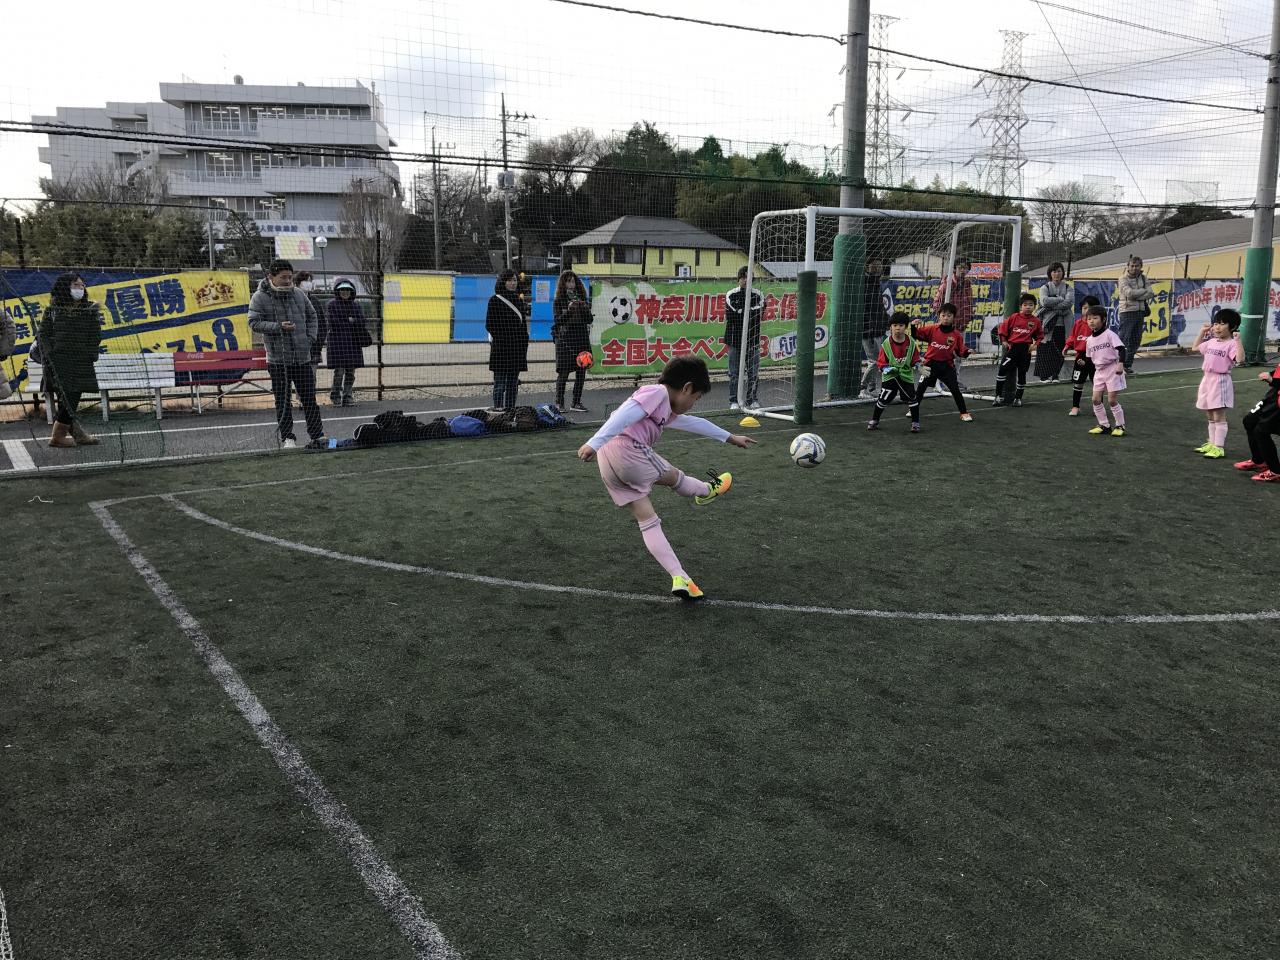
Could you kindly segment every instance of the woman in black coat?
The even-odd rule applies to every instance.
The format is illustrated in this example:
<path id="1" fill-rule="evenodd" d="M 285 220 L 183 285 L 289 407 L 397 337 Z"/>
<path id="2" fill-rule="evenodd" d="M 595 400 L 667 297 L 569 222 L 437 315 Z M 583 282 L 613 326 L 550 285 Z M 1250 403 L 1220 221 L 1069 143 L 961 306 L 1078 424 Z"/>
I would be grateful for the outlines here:
<path id="1" fill-rule="evenodd" d="M 590 332 L 592 318 L 590 302 L 584 284 L 572 270 L 566 270 L 559 277 L 553 303 L 554 322 L 551 331 L 555 346 L 556 380 L 556 406 L 563 408 L 567 381 L 571 373 L 575 374 L 571 411 L 588 412 L 581 402 L 587 369 L 578 363 L 579 354 L 591 351 Z"/>
<path id="2" fill-rule="evenodd" d="M 499 274 L 495 284 L 495 291 L 488 303 L 486 318 L 486 329 L 490 338 L 490 356 L 488 365 L 494 376 L 492 411 L 512 410 L 516 405 L 520 373 L 526 370 L 529 338 L 527 321 L 518 303 L 516 273 L 508 269 Z"/>
<path id="3" fill-rule="evenodd" d="M 86 285 L 79 275 L 69 271 L 57 277 L 51 290 L 50 303 L 40 319 L 37 336 L 44 366 L 44 378 L 53 385 L 58 401 L 56 419 L 49 445 L 55 447 L 97 444 L 100 440 L 84 431 L 75 416 L 82 394 L 95 392 L 97 388 L 94 364 L 99 355 L 102 330 L 101 312 L 98 304 L 88 299 Z"/>
<path id="4" fill-rule="evenodd" d="M 330 395 L 333 406 L 354 406 L 353 390 L 356 370 L 363 366 L 363 348 L 371 343 L 362 311 L 355 298 L 356 290 L 354 282 L 342 277 L 334 285 L 334 297 L 325 310 L 326 322 L 324 334 L 327 366 L 334 371 Z"/>

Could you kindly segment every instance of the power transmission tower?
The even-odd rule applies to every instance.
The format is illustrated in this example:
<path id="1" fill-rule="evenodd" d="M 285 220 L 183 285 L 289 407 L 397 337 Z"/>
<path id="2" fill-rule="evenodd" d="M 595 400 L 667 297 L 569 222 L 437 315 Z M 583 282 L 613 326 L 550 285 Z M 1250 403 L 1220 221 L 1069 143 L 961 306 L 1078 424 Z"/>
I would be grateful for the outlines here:
<path id="1" fill-rule="evenodd" d="M 978 115 L 970 126 L 977 125 L 989 146 L 972 159 L 978 169 L 979 189 L 998 195 L 1023 195 L 1023 169 L 1028 161 L 1021 148 L 1021 133 L 1029 121 L 1022 107 L 1022 95 L 1030 82 L 1015 78 L 1022 73 L 1022 43 L 1027 33 L 1004 29 L 1004 49 L 1001 71 L 1005 76 L 983 78 L 978 84 L 990 94 L 993 86 L 996 106 Z"/>
<path id="2" fill-rule="evenodd" d="M 905 179 L 905 165 L 906 141 L 890 133 L 891 115 L 895 112 L 902 112 L 904 121 L 912 110 L 889 94 L 889 74 L 896 70 L 900 78 L 904 69 L 886 53 L 888 28 L 900 18 L 887 15 L 873 15 L 871 47 L 880 49 L 872 50 L 870 88 L 870 95 L 868 99 L 869 126 L 867 147 L 868 159 L 866 175 L 869 182 L 884 187 L 900 185 Z"/>

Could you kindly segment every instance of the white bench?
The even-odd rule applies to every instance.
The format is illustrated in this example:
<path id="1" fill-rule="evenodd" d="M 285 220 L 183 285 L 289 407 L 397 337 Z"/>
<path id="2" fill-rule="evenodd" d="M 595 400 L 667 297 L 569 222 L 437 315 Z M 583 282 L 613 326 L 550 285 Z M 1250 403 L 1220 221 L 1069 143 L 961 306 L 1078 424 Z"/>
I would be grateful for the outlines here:
<path id="1" fill-rule="evenodd" d="M 163 419 L 162 390 L 176 387 L 173 353 L 151 353 L 147 354 L 105 354 L 95 360 L 94 366 L 104 423 L 109 421 L 110 393 L 143 391 L 154 394 L 157 419 Z M 40 364 L 27 362 L 28 379 L 21 389 L 45 397 L 48 421 L 52 424 L 56 403 L 52 396 L 54 383 L 44 383 L 43 368 Z"/>

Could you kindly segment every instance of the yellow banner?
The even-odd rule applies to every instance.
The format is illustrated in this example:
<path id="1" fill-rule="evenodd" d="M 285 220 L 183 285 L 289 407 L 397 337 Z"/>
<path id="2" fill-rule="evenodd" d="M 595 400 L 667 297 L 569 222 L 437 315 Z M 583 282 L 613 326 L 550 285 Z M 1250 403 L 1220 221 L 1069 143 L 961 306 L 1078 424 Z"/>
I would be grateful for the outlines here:
<path id="1" fill-rule="evenodd" d="M 449 343 L 451 338 L 452 277 L 443 275 L 388 274 L 383 285 L 384 343 Z"/>
<path id="2" fill-rule="evenodd" d="M 175 352 L 197 352 L 248 349 L 252 347 L 248 322 L 249 285 L 247 275 L 236 271 L 207 271 L 168 274 L 91 286 L 85 295 L 101 307 L 103 328 L 102 351 L 106 353 Z M 17 350 L 13 358 L 0 365 L 8 377 L 14 377 L 25 363 L 38 321 L 50 302 L 48 292 L 37 295 L 3 299 L 0 304 L 17 329 Z"/>

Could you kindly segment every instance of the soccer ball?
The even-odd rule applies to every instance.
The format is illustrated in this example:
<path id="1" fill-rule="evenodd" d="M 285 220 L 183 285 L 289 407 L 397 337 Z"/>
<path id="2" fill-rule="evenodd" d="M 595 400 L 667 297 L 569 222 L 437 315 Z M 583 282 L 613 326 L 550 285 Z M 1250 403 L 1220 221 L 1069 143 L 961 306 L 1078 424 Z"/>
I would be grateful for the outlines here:
<path id="1" fill-rule="evenodd" d="M 625 294 L 617 294 L 609 300 L 609 313 L 614 324 L 625 324 L 631 322 L 633 306 L 630 297 Z"/>
<path id="2" fill-rule="evenodd" d="M 583 351 L 577 355 L 576 362 L 579 367 L 585 369 L 589 368 L 593 365 L 594 359 L 591 351 Z"/>
<path id="3" fill-rule="evenodd" d="M 826 451 L 825 443 L 818 435 L 811 433 L 804 433 L 797 436 L 790 445 L 790 455 L 793 461 L 799 466 L 807 468 L 815 467 L 824 460 Z"/>

